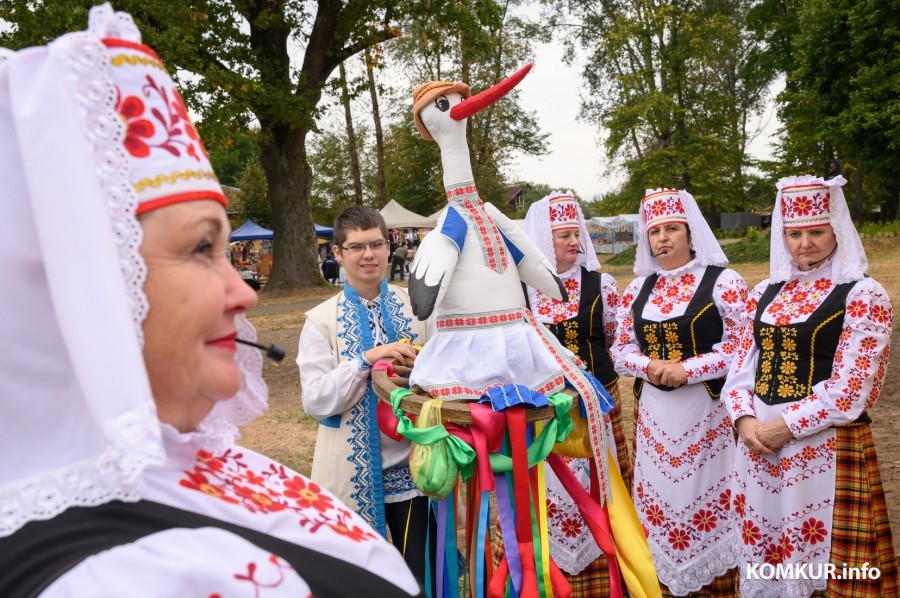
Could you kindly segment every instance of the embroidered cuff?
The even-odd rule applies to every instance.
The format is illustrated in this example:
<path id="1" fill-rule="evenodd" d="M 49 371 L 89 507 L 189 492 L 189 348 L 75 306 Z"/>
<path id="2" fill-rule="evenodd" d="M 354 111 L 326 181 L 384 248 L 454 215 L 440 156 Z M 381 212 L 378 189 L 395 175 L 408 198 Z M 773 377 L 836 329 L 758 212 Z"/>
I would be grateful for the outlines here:
<path id="1" fill-rule="evenodd" d="M 370 370 L 373 364 L 368 361 L 362 353 L 360 353 L 358 361 L 359 361 L 358 366 L 358 370 Z"/>

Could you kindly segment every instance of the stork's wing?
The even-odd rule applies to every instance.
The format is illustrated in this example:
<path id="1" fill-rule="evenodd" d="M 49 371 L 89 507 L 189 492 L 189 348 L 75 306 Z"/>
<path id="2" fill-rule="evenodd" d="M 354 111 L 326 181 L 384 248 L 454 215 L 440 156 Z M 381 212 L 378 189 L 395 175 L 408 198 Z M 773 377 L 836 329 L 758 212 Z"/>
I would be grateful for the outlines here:
<path id="1" fill-rule="evenodd" d="M 503 235 L 511 252 L 515 259 L 520 279 L 526 284 L 557 300 L 568 301 L 568 295 L 560 278 L 556 275 L 552 266 L 540 250 L 520 228 L 491 204 L 485 202 L 485 210 L 492 218 Z"/>
<path id="2" fill-rule="evenodd" d="M 448 208 L 439 220 L 435 229 L 426 235 L 416 252 L 409 278 L 409 294 L 413 313 L 419 320 L 424 321 L 431 315 L 436 305 L 440 304 L 449 285 L 463 246 L 466 229 L 465 222 L 452 208 Z"/>

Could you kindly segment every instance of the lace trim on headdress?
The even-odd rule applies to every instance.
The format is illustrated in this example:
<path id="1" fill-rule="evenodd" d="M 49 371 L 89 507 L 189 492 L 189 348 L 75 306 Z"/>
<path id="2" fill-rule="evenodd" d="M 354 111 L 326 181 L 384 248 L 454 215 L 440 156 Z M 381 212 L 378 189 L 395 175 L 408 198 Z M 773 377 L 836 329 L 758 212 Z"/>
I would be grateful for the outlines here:
<path id="1" fill-rule="evenodd" d="M 829 187 L 831 196 L 830 203 L 829 220 L 837 240 L 837 249 L 832 259 L 832 279 L 837 285 L 862 279 L 866 274 L 868 267 L 867 257 L 858 233 L 853 223 L 842 188 L 846 181 L 841 175 L 826 181 L 822 178 L 808 175 L 784 177 L 776 183 L 778 191 L 772 217 L 770 248 L 770 281 L 774 283 L 789 280 L 792 271 L 793 262 L 784 240 L 781 209 L 782 201 L 781 192 L 783 188 L 814 183 Z"/>
<path id="2" fill-rule="evenodd" d="M 726 542 L 706 551 L 692 560 L 688 570 L 684 571 L 671 564 L 665 553 L 659 550 L 651 543 L 650 549 L 659 579 L 667 586 L 671 593 L 677 596 L 684 596 L 692 592 L 696 592 L 737 565 L 740 554 L 739 546 L 731 542 Z"/>
<path id="3" fill-rule="evenodd" d="M 146 403 L 105 423 L 103 430 L 107 445 L 100 455 L 57 471 L 47 472 L 6 488 L 0 496 L 0 536 L 7 536 L 29 521 L 48 519 L 73 506 L 94 506 L 114 500 L 135 501 L 141 497 L 143 489 L 140 475 L 148 465 L 164 463 L 159 424 L 153 403 Z M 91 146 L 97 161 L 97 175 L 110 216 L 110 223 L 115 235 L 122 274 L 130 304 L 137 341 L 143 346 L 141 326 L 147 312 L 147 301 L 142 289 L 146 274 L 146 267 L 139 253 L 142 231 L 135 216 L 137 200 L 128 178 L 130 163 L 124 149 L 125 125 L 115 110 L 116 88 L 107 73 L 108 57 L 105 47 L 93 34 L 75 33 L 56 40 L 54 50 L 66 56 L 75 99 L 82 111 Z"/>
<path id="4" fill-rule="evenodd" d="M 263 357 L 260 351 L 251 347 L 240 345 L 237 350 L 236 361 L 242 374 L 242 385 L 236 396 L 217 404 L 206 418 L 199 424 L 194 432 L 180 434 L 178 440 L 202 442 L 205 450 L 218 454 L 231 447 L 239 437 L 238 428 L 249 424 L 267 410 L 268 406 L 267 402 L 268 390 L 262 375 Z M 256 330 L 243 314 L 235 318 L 238 337 L 246 340 L 257 341 Z"/>

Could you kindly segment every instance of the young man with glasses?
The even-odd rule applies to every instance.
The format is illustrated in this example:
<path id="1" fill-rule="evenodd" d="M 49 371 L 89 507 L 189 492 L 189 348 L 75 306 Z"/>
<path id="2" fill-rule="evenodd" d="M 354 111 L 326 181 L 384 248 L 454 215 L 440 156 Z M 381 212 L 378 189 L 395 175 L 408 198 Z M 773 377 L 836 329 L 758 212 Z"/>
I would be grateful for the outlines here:
<path id="1" fill-rule="evenodd" d="M 341 292 L 309 311 L 300 338 L 297 362 L 300 369 L 303 409 L 320 422 L 312 468 L 312 480 L 330 490 L 359 513 L 383 536 L 390 530 L 392 542 L 401 552 L 414 574 L 424 581 L 426 556 L 425 541 L 429 521 L 428 500 L 413 484 L 408 465 L 410 444 L 407 440 L 396 441 L 379 432 L 376 415 L 378 400 L 371 386 L 370 368 L 380 359 L 393 358 L 404 365 L 411 365 L 417 355 L 411 345 L 425 343 L 425 325 L 412 315 L 406 289 L 388 285 L 385 277 L 389 263 L 389 245 L 386 225 L 379 212 L 364 206 L 352 206 L 341 212 L 334 224 L 333 253 L 345 270 L 347 282 Z"/>

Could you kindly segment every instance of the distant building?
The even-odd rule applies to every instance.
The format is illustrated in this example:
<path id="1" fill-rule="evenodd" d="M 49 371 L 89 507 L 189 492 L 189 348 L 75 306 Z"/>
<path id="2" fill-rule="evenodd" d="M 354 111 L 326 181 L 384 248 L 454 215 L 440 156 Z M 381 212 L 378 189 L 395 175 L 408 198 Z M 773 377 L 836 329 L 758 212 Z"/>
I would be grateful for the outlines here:
<path id="1" fill-rule="evenodd" d="M 507 187 L 504 193 L 504 204 L 513 211 L 524 206 L 525 202 L 524 194 L 522 188 L 517 185 Z"/>

